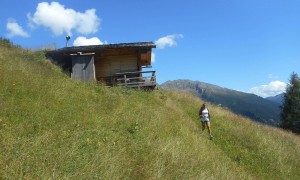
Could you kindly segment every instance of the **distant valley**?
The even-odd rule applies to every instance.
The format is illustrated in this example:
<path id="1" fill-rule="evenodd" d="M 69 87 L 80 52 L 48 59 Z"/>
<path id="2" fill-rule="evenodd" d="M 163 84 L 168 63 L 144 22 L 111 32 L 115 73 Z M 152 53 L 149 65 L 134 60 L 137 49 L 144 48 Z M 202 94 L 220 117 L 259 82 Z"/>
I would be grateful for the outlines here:
<path id="1" fill-rule="evenodd" d="M 274 97 L 267 98 L 265 99 L 256 95 L 237 91 L 198 81 L 184 80 L 176 80 L 172 81 L 168 81 L 160 85 L 161 89 L 172 90 L 179 90 L 188 91 L 195 94 L 199 97 L 206 101 L 223 106 L 238 114 L 245 116 L 254 120 L 255 121 L 274 126 L 278 126 L 280 121 L 280 103 L 282 99 L 282 96 Z"/>

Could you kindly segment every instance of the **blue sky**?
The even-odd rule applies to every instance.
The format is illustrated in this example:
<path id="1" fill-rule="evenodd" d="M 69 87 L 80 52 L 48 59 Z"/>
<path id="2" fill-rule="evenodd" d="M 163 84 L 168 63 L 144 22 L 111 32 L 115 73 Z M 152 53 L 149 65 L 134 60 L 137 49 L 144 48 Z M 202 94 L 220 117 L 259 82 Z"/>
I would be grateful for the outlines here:
<path id="1" fill-rule="evenodd" d="M 300 73 L 300 1 L 296 0 L 189 0 L 182 1 L 177 0 L 153 0 L 149 1 L 133 0 L 122 1 L 118 0 L 85 0 L 37 1 L 3 0 L 1 5 L 0 22 L 0 36 L 10 39 L 14 43 L 23 47 L 35 49 L 47 47 L 53 47 L 60 48 L 65 46 L 65 35 L 71 35 L 70 45 L 136 42 L 152 41 L 157 44 L 157 48 L 153 50 L 155 56 L 153 67 L 157 72 L 158 83 L 162 83 L 168 80 L 185 79 L 196 80 L 209 83 L 236 90 L 254 93 L 263 97 L 275 95 L 282 92 L 292 72 Z"/>

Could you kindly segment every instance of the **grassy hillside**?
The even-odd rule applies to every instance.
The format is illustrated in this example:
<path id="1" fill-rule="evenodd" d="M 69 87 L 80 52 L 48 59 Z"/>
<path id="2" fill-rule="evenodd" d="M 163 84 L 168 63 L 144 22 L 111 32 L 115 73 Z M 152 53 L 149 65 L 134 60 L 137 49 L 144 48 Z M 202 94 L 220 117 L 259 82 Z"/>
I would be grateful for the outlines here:
<path id="1" fill-rule="evenodd" d="M 34 52 L 15 47 L 4 41 L 0 41 L 0 148 L 0 179 L 47 179 L 51 178 L 64 179 L 112 179 L 300 179 L 300 150 L 300 137 L 281 130 L 260 125 L 221 108 L 208 104 L 212 114 L 212 129 L 215 137 L 213 141 L 209 140 L 207 131 L 202 132 L 197 117 L 198 107 L 204 102 L 194 96 L 189 94 L 177 92 L 157 90 L 153 92 L 146 92 L 116 88 L 110 88 L 92 83 L 89 84 L 71 80 L 56 67 L 43 58 L 43 52 Z"/>

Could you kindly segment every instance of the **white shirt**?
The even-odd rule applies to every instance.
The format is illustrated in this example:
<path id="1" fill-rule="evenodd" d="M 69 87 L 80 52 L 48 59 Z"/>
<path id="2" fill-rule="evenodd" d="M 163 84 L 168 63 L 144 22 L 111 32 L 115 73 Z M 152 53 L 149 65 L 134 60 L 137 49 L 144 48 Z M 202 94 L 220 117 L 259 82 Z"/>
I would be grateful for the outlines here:
<path id="1" fill-rule="evenodd" d="M 207 108 L 205 108 L 202 112 L 202 116 L 208 118 L 209 116 L 209 112 Z"/>
<path id="2" fill-rule="evenodd" d="M 209 112 L 207 108 L 206 107 L 203 111 L 202 109 L 202 119 L 201 117 L 202 121 L 203 122 L 209 122 Z"/>

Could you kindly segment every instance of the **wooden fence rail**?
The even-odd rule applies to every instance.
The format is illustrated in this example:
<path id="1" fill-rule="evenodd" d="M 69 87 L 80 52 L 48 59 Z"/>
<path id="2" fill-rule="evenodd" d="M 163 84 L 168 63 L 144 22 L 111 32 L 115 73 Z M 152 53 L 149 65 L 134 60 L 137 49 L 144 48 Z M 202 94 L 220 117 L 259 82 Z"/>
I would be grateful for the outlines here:
<path id="1" fill-rule="evenodd" d="M 127 87 L 139 88 L 144 87 L 155 88 L 156 84 L 156 71 L 136 71 L 134 72 L 130 72 L 116 73 L 116 76 L 118 76 L 117 81 L 117 85 Z"/>

